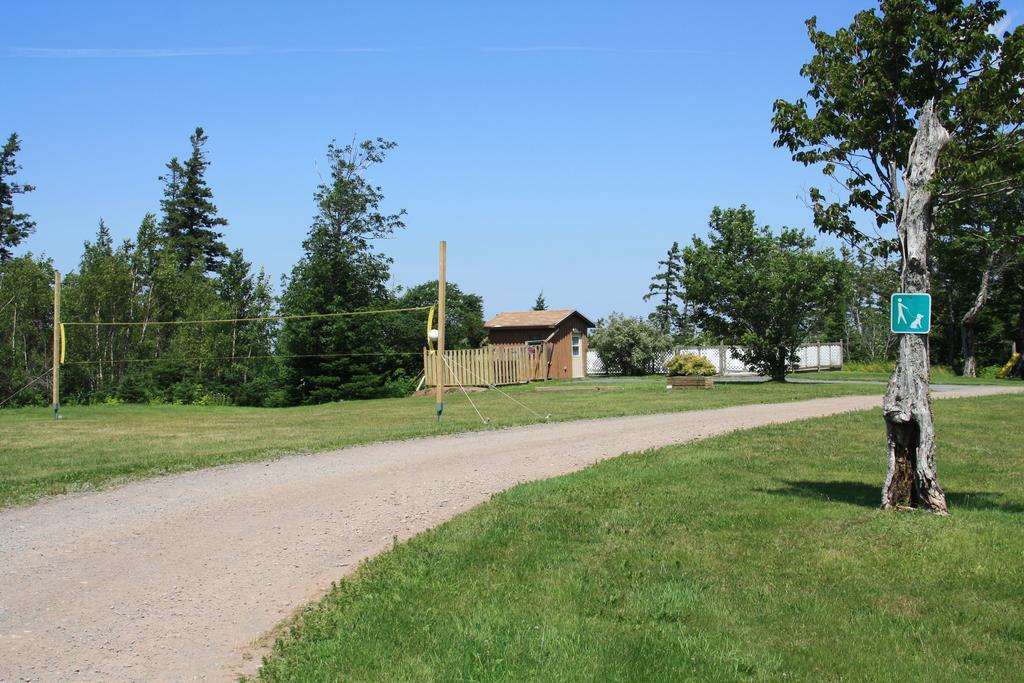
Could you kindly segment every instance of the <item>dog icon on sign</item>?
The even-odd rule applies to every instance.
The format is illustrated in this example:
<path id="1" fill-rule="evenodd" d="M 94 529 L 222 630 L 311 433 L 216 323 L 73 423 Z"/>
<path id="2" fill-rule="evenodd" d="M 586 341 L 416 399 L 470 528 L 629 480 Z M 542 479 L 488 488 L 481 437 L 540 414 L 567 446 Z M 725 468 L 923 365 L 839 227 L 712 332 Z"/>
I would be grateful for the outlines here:
<path id="1" fill-rule="evenodd" d="M 922 328 L 922 324 L 924 316 L 923 314 L 917 314 L 914 319 L 910 324 L 910 329 L 918 330 Z"/>

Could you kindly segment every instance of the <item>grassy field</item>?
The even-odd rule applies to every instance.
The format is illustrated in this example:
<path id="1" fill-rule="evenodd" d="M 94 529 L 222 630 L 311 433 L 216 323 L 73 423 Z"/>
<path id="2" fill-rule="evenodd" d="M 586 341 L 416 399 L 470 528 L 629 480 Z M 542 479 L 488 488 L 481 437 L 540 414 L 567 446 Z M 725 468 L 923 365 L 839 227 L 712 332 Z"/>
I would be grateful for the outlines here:
<path id="1" fill-rule="evenodd" d="M 847 363 L 842 371 L 813 372 L 799 373 L 792 376 L 798 379 L 846 380 L 865 381 L 880 381 L 887 382 L 892 372 L 891 364 L 885 363 Z M 943 366 L 932 366 L 931 371 L 931 381 L 935 383 L 963 385 L 1005 385 L 1016 382 L 1019 386 L 1020 380 L 1002 380 L 994 378 L 995 368 L 982 368 L 984 376 L 975 378 L 960 376 L 947 367 Z"/>
<path id="2" fill-rule="evenodd" d="M 449 395 L 444 425 L 435 424 L 433 397 L 347 402 L 287 409 L 183 406 L 65 406 L 65 419 L 57 423 L 45 408 L 1 410 L 0 420 L 0 506 L 29 502 L 43 495 L 95 488 L 131 479 L 234 462 L 271 458 L 286 453 L 314 452 L 361 443 L 538 422 L 537 414 L 563 420 L 689 410 L 744 404 L 798 400 L 837 395 L 881 393 L 880 386 L 771 384 L 721 386 L 711 391 L 666 391 L 662 382 L 624 383 L 606 384 L 533 384 L 507 390 L 522 406 L 493 391 L 473 394 L 473 401 L 491 421 L 486 428 L 462 394 Z"/>
<path id="3" fill-rule="evenodd" d="M 947 518 L 876 510 L 884 469 L 884 434 L 878 414 L 861 413 L 736 433 L 708 441 L 615 459 L 570 476 L 523 485 L 493 497 L 492 501 L 365 564 L 352 580 L 343 581 L 317 606 L 303 613 L 260 672 L 266 680 L 865 680 L 1019 681 L 1024 659 L 1024 534 L 1024 453 L 1013 425 L 1024 412 L 1024 395 L 943 401 L 936 403 L 941 473 L 953 515 Z"/>

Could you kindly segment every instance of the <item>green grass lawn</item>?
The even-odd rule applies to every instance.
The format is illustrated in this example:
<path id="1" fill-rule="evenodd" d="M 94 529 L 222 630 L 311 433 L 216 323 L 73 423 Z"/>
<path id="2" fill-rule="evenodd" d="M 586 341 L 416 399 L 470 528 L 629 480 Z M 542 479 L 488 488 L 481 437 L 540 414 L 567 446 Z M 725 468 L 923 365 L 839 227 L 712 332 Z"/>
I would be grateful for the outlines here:
<path id="1" fill-rule="evenodd" d="M 805 372 L 792 375 L 792 377 L 800 379 L 875 381 L 888 382 L 892 372 L 891 367 L 884 363 L 877 363 L 867 364 L 852 363 L 845 365 L 843 370 L 819 372 Z M 932 366 L 931 371 L 931 382 L 938 384 L 979 385 L 1019 385 L 1021 380 L 1011 379 L 995 379 L 993 368 L 984 368 L 983 372 L 992 372 L 991 376 L 986 376 L 974 378 L 960 376 L 947 367 L 943 366 Z"/>
<path id="2" fill-rule="evenodd" d="M 596 384 L 540 383 L 505 390 L 528 408 L 523 408 L 495 391 L 473 394 L 473 401 L 491 421 L 485 428 L 462 393 L 449 394 L 444 424 L 436 425 L 433 396 L 371 401 L 355 401 L 288 409 L 182 406 L 65 406 L 63 421 L 55 422 L 46 408 L 0 409 L 0 506 L 28 502 L 43 495 L 98 487 L 131 479 L 234 462 L 264 459 L 287 453 L 313 452 L 362 443 L 538 422 L 538 418 L 527 409 L 562 420 L 700 409 L 743 404 L 798 400 L 837 395 L 882 393 L 878 386 L 789 384 L 723 385 L 709 391 L 666 391 L 662 382 Z"/>
<path id="3" fill-rule="evenodd" d="M 712 680 L 1019 681 L 1024 661 L 1024 451 L 1014 425 L 1024 413 L 1024 395 L 936 402 L 940 472 L 953 514 L 948 518 L 876 510 L 885 469 L 884 430 L 878 413 L 858 413 L 731 434 L 703 442 L 614 459 L 575 474 L 513 488 L 484 505 L 363 565 L 353 579 L 343 581 L 318 605 L 304 612 L 276 645 L 260 674 L 267 680 L 553 680 Z"/>

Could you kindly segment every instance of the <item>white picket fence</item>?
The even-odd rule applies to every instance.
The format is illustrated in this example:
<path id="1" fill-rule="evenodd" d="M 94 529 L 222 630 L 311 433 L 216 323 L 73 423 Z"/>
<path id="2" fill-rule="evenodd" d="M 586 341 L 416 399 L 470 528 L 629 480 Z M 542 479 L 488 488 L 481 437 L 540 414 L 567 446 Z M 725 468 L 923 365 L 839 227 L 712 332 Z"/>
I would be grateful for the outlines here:
<path id="1" fill-rule="evenodd" d="M 666 354 L 656 363 L 655 373 L 667 374 L 665 363 L 676 354 L 697 354 L 709 360 L 718 370 L 720 375 L 742 375 L 755 373 L 743 363 L 729 345 L 701 346 L 680 348 Z M 799 360 L 796 371 L 840 370 L 843 365 L 843 351 L 842 344 L 838 342 L 807 343 L 797 349 Z M 588 350 L 587 359 L 587 375 L 596 375 L 621 374 L 614 370 L 608 373 L 596 351 Z M 742 347 L 736 347 L 738 352 Z"/>

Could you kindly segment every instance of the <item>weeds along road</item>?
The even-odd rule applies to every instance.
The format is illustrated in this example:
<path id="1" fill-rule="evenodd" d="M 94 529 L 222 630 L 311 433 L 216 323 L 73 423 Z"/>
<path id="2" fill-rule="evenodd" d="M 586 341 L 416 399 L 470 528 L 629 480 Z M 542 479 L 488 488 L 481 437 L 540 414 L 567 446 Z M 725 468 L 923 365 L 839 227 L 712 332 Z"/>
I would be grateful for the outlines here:
<path id="1" fill-rule="evenodd" d="M 132 483 L 106 491 L 53 497 L 34 505 L 0 511 L 0 680 L 231 680 L 240 673 L 255 673 L 274 627 L 300 607 L 324 594 L 333 581 L 353 570 L 360 561 L 488 499 L 491 494 L 522 482 L 564 474 L 616 455 L 686 442 L 739 429 L 880 407 L 881 396 L 848 396 L 787 403 L 732 407 L 713 410 L 549 424 L 356 447 L 326 453 L 215 468 Z M 1015 391 L 1004 387 L 971 386 L 935 396 L 974 396 Z"/>

